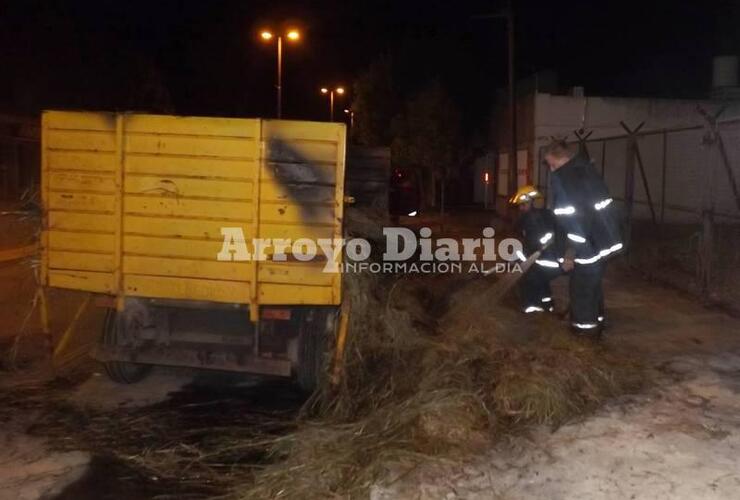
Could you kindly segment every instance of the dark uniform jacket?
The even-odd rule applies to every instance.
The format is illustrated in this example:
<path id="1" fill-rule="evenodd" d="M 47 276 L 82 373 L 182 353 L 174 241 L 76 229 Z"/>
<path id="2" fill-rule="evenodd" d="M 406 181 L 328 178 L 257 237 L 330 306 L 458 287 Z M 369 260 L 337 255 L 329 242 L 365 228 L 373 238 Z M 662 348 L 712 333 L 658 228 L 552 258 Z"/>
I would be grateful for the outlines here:
<path id="1" fill-rule="evenodd" d="M 528 211 L 523 213 L 518 220 L 517 225 L 517 230 L 523 237 L 523 249 L 526 258 L 535 252 L 545 248 L 537 261 L 547 261 L 556 264 L 549 267 L 557 267 L 557 260 L 563 253 L 563 242 L 561 233 L 558 231 L 556 219 L 551 210 L 540 208 L 533 208 Z"/>
<path id="2" fill-rule="evenodd" d="M 588 159 L 578 154 L 567 163 L 552 173 L 551 180 L 552 207 L 559 226 L 563 231 L 569 245 L 575 249 L 575 263 L 580 264 L 593 264 L 623 249 L 617 211 L 614 203 L 602 178 Z"/>

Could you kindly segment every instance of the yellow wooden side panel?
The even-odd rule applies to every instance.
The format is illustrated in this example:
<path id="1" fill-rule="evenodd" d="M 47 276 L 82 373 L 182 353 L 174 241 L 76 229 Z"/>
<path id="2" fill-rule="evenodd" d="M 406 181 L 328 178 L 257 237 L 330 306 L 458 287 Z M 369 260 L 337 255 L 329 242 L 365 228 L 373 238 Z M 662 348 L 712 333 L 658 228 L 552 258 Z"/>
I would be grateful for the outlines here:
<path id="1" fill-rule="evenodd" d="M 296 284 L 329 287 L 333 286 L 334 275 L 323 271 L 324 266 L 323 262 L 310 263 L 288 262 L 268 262 L 260 263 L 259 272 L 259 282 L 261 287 L 267 283 L 285 284 L 292 285 Z"/>
<path id="2" fill-rule="evenodd" d="M 181 136 L 192 136 L 197 138 L 208 137 L 219 137 L 243 139 L 254 139 L 259 120 L 235 118 L 219 118 L 188 116 L 130 114 L 127 123 L 126 128 L 129 133 L 169 134 Z"/>
<path id="3" fill-rule="evenodd" d="M 244 304 L 249 303 L 249 287 L 244 282 L 232 281 L 196 279 L 179 277 L 147 276 L 132 274 L 125 274 L 124 279 L 124 294 L 131 296 L 217 302 L 224 303 L 235 303 Z"/>
<path id="4" fill-rule="evenodd" d="M 48 286 L 108 294 L 112 294 L 116 293 L 117 286 L 114 282 L 114 274 L 105 272 L 93 272 L 81 270 L 69 270 L 49 269 L 48 274 Z"/>
<path id="5" fill-rule="evenodd" d="M 262 129 L 264 154 L 260 182 L 259 233 L 261 237 L 312 238 L 340 238 L 342 233 L 343 188 L 346 130 L 343 124 L 329 123 L 265 120 Z M 323 263 L 316 263 L 313 268 L 297 268 L 287 263 L 259 264 L 267 272 L 260 272 L 257 297 L 260 303 L 269 304 L 291 303 L 310 304 L 339 304 L 341 299 L 341 281 L 339 275 L 323 272 Z"/>
<path id="6" fill-rule="evenodd" d="M 47 148 L 45 151 L 46 157 L 46 163 L 49 169 L 53 171 L 68 172 L 93 172 L 98 174 L 105 173 L 113 174 L 116 169 L 116 156 L 114 152 L 84 151 L 77 150 L 51 149 Z"/>
<path id="7" fill-rule="evenodd" d="M 75 270 L 90 271 L 112 273 L 116 268 L 116 264 L 112 255 L 107 253 L 85 253 L 50 250 L 48 256 L 49 260 L 49 264 L 52 269 L 65 270 Z"/>
<path id="8" fill-rule="evenodd" d="M 261 305 L 281 305 L 285 304 L 318 305 L 335 305 L 340 303 L 341 298 L 335 292 L 337 287 L 327 286 L 312 286 L 289 284 L 283 284 L 265 283 L 260 286 L 260 291 L 258 299 Z"/>
<path id="9" fill-rule="evenodd" d="M 245 262 L 219 262 L 214 259 L 194 259 L 124 255 L 124 274 L 131 274 L 190 278 L 215 280 L 224 279 L 224 273 L 228 271 L 231 281 L 247 282 L 250 278 L 251 263 Z"/>
<path id="10" fill-rule="evenodd" d="M 75 191 L 86 192 L 98 194 L 105 194 L 114 195 L 116 190 L 115 179 L 110 175 L 95 173 L 58 170 L 51 170 L 48 177 L 49 183 L 49 189 L 54 192 Z"/>
<path id="11" fill-rule="evenodd" d="M 216 302 L 280 304 L 337 304 L 341 301 L 340 276 L 323 271 L 324 262 L 217 261 L 223 243 L 222 228 L 240 228 L 251 252 L 253 237 L 294 240 L 341 237 L 345 142 L 345 126 L 338 124 L 305 122 L 74 112 L 45 112 L 43 120 L 42 195 L 45 207 L 43 269 L 47 285 L 113 294 Z"/>
<path id="12" fill-rule="evenodd" d="M 124 294 L 179 299 L 247 302 L 254 266 L 252 262 L 221 262 L 216 258 L 223 245 L 222 227 L 240 227 L 251 235 L 254 216 L 254 176 L 258 170 L 260 146 L 260 120 L 142 115 L 132 115 L 126 122 L 123 215 L 123 268 Z"/>
<path id="13" fill-rule="evenodd" d="M 141 193 L 154 196 L 160 195 L 169 196 L 178 200 L 183 198 L 231 201 L 251 201 L 252 193 L 252 182 L 245 180 L 221 180 L 210 178 L 206 179 L 181 177 L 176 178 L 166 175 L 150 175 L 144 176 L 130 174 L 126 176 L 124 187 L 126 193 L 132 194 Z"/>
<path id="14" fill-rule="evenodd" d="M 221 242 L 223 238 L 221 229 L 225 227 L 233 228 L 237 227 L 241 229 L 246 239 L 251 238 L 253 234 L 251 221 L 244 222 L 213 219 L 172 218 L 164 217 L 127 215 L 124 222 L 124 231 L 127 235 L 134 236 L 164 237 L 184 240 L 195 239 L 201 239 Z"/>
<path id="15" fill-rule="evenodd" d="M 114 230 L 116 223 L 114 214 L 104 213 L 70 212 L 48 210 L 48 230 L 55 230 L 80 231 L 89 231 L 114 234 Z"/>
<path id="16" fill-rule="evenodd" d="M 215 157 L 203 158 L 183 156 L 142 154 L 131 153 L 127 155 L 126 171 L 129 176 L 136 174 L 146 174 L 164 176 L 176 176 L 181 177 L 192 176 L 197 178 L 230 179 L 250 180 L 254 177 L 256 165 L 254 162 L 246 162 L 237 158 L 223 158 Z"/>
<path id="17" fill-rule="evenodd" d="M 114 274 L 117 266 L 115 257 L 117 243 L 115 217 L 117 185 L 116 168 L 116 118 L 114 114 L 75 112 L 44 112 L 42 119 L 42 198 L 45 210 L 42 238 L 42 277 L 45 283 L 51 286 L 114 294 L 116 288 Z"/>
<path id="18" fill-rule="evenodd" d="M 167 257 L 178 258 L 188 258 L 221 264 L 216 258 L 222 247 L 222 241 L 151 237 L 130 235 L 124 235 L 123 253 L 124 257 L 130 255 Z M 228 267 L 223 266 L 223 279 L 229 279 Z"/>
<path id="19" fill-rule="evenodd" d="M 126 193 L 124 197 L 125 216 L 129 215 L 174 218 L 184 218 L 210 220 L 221 220 L 250 221 L 253 217 L 253 204 L 249 201 L 204 200 L 173 196 L 168 194 L 134 193 Z"/>

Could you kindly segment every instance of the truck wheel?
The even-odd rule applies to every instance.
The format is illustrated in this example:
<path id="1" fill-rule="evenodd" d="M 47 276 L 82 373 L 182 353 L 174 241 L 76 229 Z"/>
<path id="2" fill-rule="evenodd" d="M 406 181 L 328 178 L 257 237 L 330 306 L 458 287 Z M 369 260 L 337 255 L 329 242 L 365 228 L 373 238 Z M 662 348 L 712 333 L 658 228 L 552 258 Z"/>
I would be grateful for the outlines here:
<path id="1" fill-rule="evenodd" d="M 334 329 L 334 316 L 330 310 L 317 308 L 310 310 L 304 315 L 301 326 L 298 350 L 298 363 L 296 374 L 298 385 L 305 393 L 312 393 L 318 388 L 323 378 L 327 377 L 328 355 L 329 340 Z"/>
<path id="2" fill-rule="evenodd" d="M 140 381 L 146 377 L 151 370 L 152 366 L 134 363 L 117 361 L 110 361 L 102 363 L 109 378 L 115 382 L 122 384 L 132 384 Z M 124 321 L 115 311 L 109 310 L 106 315 L 103 327 L 103 345 L 107 347 L 116 347 L 119 345 L 120 329 L 125 327 Z"/>

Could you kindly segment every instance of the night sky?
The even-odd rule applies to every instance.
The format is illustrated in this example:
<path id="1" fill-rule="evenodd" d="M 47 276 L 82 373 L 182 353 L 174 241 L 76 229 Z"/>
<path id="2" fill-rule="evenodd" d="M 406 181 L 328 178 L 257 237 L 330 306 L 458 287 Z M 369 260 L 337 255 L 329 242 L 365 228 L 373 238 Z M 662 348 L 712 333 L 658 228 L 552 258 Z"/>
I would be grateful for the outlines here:
<path id="1" fill-rule="evenodd" d="M 264 26 L 298 25 L 305 33 L 300 44 L 285 47 L 284 114 L 288 118 L 325 119 L 327 103 L 317 90 L 324 84 L 350 84 L 358 73 L 381 54 L 392 56 L 396 83 L 400 95 L 411 95 L 432 78 L 439 78 L 458 101 L 470 126 L 484 124 L 497 87 L 506 85 L 506 33 L 504 20 L 477 18 L 500 10 L 503 1 L 291 1 L 99 0 L 95 1 L 5 0 L 0 3 L 0 112 L 34 113 L 44 108 L 130 109 L 219 116 L 274 116 L 275 46 L 261 43 L 257 32 Z M 583 85 L 588 95 L 704 97 L 711 81 L 711 56 L 720 52 L 740 54 L 734 32 L 739 24 L 734 1 L 570 1 L 565 2 L 516 1 L 518 77 L 526 76 L 537 70 L 556 70 L 561 86 Z"/>

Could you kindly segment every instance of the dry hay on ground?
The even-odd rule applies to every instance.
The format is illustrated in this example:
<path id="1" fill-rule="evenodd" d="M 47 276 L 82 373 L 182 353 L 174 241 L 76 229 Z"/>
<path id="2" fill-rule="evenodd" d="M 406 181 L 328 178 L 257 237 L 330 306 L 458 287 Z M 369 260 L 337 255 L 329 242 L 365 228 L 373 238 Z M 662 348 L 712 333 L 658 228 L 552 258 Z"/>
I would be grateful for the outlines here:
<path id="1" fill-rule="evenodd" d="M 205 401 L 166 401 L 145 407 L 123 407 L 108 409 L 71 402 L 68 395 L 86 378 L 88 374 L 72 374 L 70 379 L 38 380 L 28 379 L 25 383 L 0 386 L 0 421 L 22 420 L 29 435 L 46 438 L 49 451 L 65 451 L 82 450 L 117 466 L 106 480 L 128 483 L 145 483 L 164 498 L 210 498 L 221 497 L 241 486 L 251 484 L 254 471 L 275 436 L 295 427 L 294 412 L 264 408 L 259 400 L 234 397 L 229 393 L 217 394 Z"/>
<path id="2" fill-rule="evenodd" d="M 480 450 L 493 439 L 531 424 L 557 425 L 592 409 L 607 398 L 638 387 L 642 372 L 633 364 L 602 347 L 572 339 L 561 324 L 551 318 L 523 318 L 513 310 L 487 302 L 486 295 L 496 293 L 489 278 L 401 277 L 349 275 L 344 289 L 353 304 L 343 378 L 337 388 L 326 383 L 306 404 L 299 419 L 256 412 L 254 404 L 223 401 L 199 406 L 170 407 L 168 403 L 154 407 L 108 411 L 77 407 L 66 402 L 68 387 L 36 387 L 19 394 L 0 390 L 0 417 L 10 417 L 20 409 L 36 416 L 33 433 L 49 437 L 55 448 L 86 450 L 112 457 L 134 469 L 144 477 L 159 477 L 159 483 L 205 496 L 224 495 L 235 498 L 330 498 L 363 497 L 373 483 L 396 477 L 428 458 L 457 457 Z"/>
<path id="3" fill-rule="evenodd" d="M 272 449 L 273 463 L 257 474 L 255 484 L 239 494 L 245 498 L 325 498 L 364 495 L 373 482 L 417 464 L 421 457 L 452 456 L 477 450 L 487 440 L 529 424 L 558 425 L 597 406 L 607 398 L 639 387 L 641 374 L 637 365 L 595 344 L 570 337 L 563 324 L 550 316 L 524 320 L 517 312 L 486 299 L 497 294 L 493 281 L 486 278 L 449 280 L 403 278 L 397 280 L 369 275 L 349 275 L 345 289 L 353 304 L 350 334 L 342 382 L 336 389 L 326 385 L 309 403 L 304 421 L 296 431 L 278 439 Z"/>
<path id="4" fill-rule="evenodd" d="M 41 394 L 33 410 L 44 415 L 38 432 L 55 435 L 55 444 L 64 448 L 103 450 L 145 474 L 180 483 L 187 481 L 211 494 L 226 494 L 235 498 L 337 498 L 365 496 L 373 483 L 398 475 L 430 457 L 454 457 L 474 452 L 495 438 L 533 424 L 559 425 L 591 410 L 607 398 L 638 388 L 643 375 L 636 364 L 604 347 L 572 338 L 564 325 L 551 316 L 523 317 L 514 308 L 503 306 L 493 278 L 450 276 L 421 277 L 347 274 L 343 291 L 351 303 L 350 330 L 341 381 L 335 388 L 326 380 L 304 407 L 297 422 L 288 419 L 244 421 L 241 412 L 216 427 L 202 426 L 165 408 L 110 412 L 76 409 Z M 371 219 L 356 235 L 371 233 L 376 223 Z M 13 408 L 21 397 L 2 400 L 4 408 Z"/>

